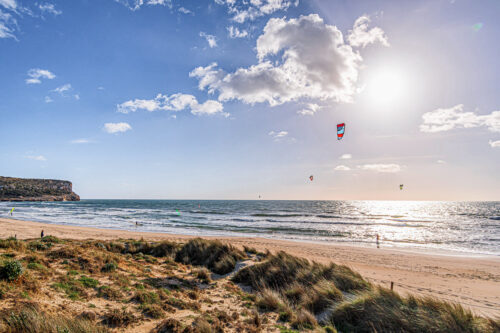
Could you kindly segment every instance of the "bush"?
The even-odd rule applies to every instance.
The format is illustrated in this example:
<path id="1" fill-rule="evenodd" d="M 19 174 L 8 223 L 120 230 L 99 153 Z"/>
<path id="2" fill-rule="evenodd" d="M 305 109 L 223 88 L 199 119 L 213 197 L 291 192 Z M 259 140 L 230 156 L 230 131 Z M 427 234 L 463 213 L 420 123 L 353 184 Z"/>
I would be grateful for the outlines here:
<path id="1" fill-rule="evenodd" d="M 275 311 L 282 307 L 283 303 L 281 299 L 279 294 L 274 291 L 269 289 L 265 289 L 257 296 L 257 300 L 256 303 L 259 309 L 266 311 Z"/>
<path id="2" fill-rule="evenodd" d="M 237 261 L 246 257 L 244 253 L 230 245 L 224 244 L 219 241 L 204 240 L 200 238 L 196 238 L 185 244 L 176 254 L 175 260 L 184 264 L 203 266 L 218 274 L 226 274 L 234 270 Z"/>
<path id="3" fill-rule="evenodd" d="M 132 300 L 137 302 L 141 304 L 158 304 L 160 300 L 158 294 L 154 292 L 139 291 L 133 296 Z"/>
<path id="4" fill-rule="evenodd" d="M 425 332 L 484 332 L 488 333 L 499 332 L 500 323 L 473 315 L 471 311 L 465 310 L 462 306 L 437 300 L 432 298 L 421 298 L 412 296 L 403 297 L 392 291 L 378 287 L 375 291 L 367 292 L 350 302 L 346 302 L 335 309 L 331 316 L 331 323 L 341 332 L 406 332 L 410 333 Z"/>
<path id="5" fill-rule="evenodd" d="M 272 290 L 276 292 L 288 303 L 299 309 L 306 309 L 316 314 L 322 312 L 335 303 L 339 303 L 344 298 L 341 291 L 357 292 L 371 289 L 371 285 L 358 274 L 347 267 L 333 264 L 327 265 L 312 263 L 305 259 L 295 257 L 280 251 L 277 255 L 268 255 L 266 260 L 261 263 L 246 267 L 239 271 L 233 278 L 234 282 L 250 285 L 253 289 L 262 292 L 266 290 Z"/>
<path id="6" fill-rule="evenodd" d="M 127 311 L 124 309 L 121 310 L 117 309 L 113 309 L 105 314 L 102 322 L 106 325 L 112 327 L 125 327 L 137 321 L 137 319 L 131 312 Z"/>
<path id="7" fill-rule="evenodd" d="M 114 262 L 108 262 L 102 267 L 101 271 L 104 272 L 110 272 L 115 271 L 118 267 L 118 265 Z"/>
<path id="8" fill-rule="evenodd" d="M 99 285 L 99 281 L 96 280 L 92 278 L 84 276 L 81 276 L 78 281 L 85 287 L 88 288 L 95 288 Z"/>
<path id="9" fill-rule="evenodd" d="M 25 248 L 25 243 L 13 237 L 10 237 L 6 239 L 0 239 L 0 248 L 9 249 L 20 251 L 24 250 Z"/>
<path id="10" fill-rule="evenodd" d="M 162 318 L 166 315 L 162 309 L 159 305 L 155 304 L 145 304 L 140 306 L 140 310 L 141 309 L 143 314 L 152 318 L 157 319 Z"/>
<path id="11" fill-rule="evenodd" d="M 8 260 L 4 262 L 0 268 L 0 278 L 9 281 L 13 281 L 19 278 L 23 273 L 23 267 L 20 261 L 16 260 Z"/>
<path id="12" fill-rule="evenodd" d="M 163 321 L 155 327 L 152 331 L 152 333 L 181 333 L 183 330 L 182 324 L 177 320 L 173 318 L 170 318 Z"/>
<path id="13" fill-rule="evenodd" d="M 203 267 L 193 271 L 194 275 L 200 280 L 205 283 L 210 283 L 211 281 L 210 272 L 204 267 Z"/>

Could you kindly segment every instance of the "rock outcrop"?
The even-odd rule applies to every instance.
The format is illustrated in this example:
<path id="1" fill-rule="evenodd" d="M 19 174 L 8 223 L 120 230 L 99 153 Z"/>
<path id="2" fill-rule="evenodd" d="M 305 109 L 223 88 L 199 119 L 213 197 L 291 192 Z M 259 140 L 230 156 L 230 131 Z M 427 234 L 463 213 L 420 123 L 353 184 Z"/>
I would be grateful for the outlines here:
<path id="1" fill-rule="evenodd" d="M 39 179 L 29 179 L 6 177 L 0 177 L 0 201 L 79 201 L 80 197 L 72 191 L 72 182 L 61 180 Z"/>

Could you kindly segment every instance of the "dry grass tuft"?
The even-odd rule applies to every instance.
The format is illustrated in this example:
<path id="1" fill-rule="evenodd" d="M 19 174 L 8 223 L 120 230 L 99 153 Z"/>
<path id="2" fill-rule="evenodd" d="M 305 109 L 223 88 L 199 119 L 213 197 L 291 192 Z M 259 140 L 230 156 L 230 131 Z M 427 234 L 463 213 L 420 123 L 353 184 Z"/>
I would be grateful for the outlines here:
<path id="1" fill-rule="evenodd" d="M 36 305 L 27 305 L 18 310 L 5 311 L 0 316 L 0 331 L 14 333 L 57 333 L 61 332 L 74 333 L 102 333 L 109 331 L 105 328 L 87 319 L 81 318 L 73 318 L 62 315 L 52 316 L 40 311 Z"/>
<path id="2" fill-rule="evenodd" d="M 184 264 L 187 264 L 206 267 L 217 274 L 226 274 L 234 270 L 237 261 L 241 260 L 246 257 L 243 252 L 230 245 L 224 244 L 219 241 L 206 240 L 199 238 L 188 241 L 176 254 L 175 260 Z"/>

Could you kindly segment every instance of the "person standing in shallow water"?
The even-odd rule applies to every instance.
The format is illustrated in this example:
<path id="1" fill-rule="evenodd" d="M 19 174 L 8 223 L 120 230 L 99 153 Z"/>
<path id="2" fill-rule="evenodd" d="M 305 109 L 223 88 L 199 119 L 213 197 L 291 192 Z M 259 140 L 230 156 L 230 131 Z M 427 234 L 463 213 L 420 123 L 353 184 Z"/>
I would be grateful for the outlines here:
<path id="1" fill-rule="evenodd" d="M 377 248 L 381 247 L 379 245 L 379 234 L 377 234 L 376 237 L 376 242 Z"/>

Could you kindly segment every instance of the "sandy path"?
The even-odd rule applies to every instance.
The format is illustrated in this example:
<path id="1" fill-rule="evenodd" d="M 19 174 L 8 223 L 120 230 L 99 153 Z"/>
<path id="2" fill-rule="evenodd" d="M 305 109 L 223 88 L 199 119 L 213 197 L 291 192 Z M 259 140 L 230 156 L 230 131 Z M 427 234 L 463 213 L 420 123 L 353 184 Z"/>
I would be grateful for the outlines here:
<path id="1" fill-rule="evenodd" d="M 480 314 L 500 318 L 500 257 L 491 256 L 471 257 L 411 252 L 402 250 L 368 248 L 346 245 L 297 242 L 245 237 L 206 237 L 219 239 L 237 245 L 246 245 L 262 250 L 268 249 L 273 252 L 283 250 L 291 254 L 324 263 L 331 262 L 348 265 L 359 272 L 370 281 L 387 286 L 393 281 L 397 291 L 404 293 L 409 292 L 438 297 L 446 300 L 458 302 Z M 39 237 L 42 228 L 46 234 L 69 239 L 95 239 L 142 238 L 150 240 L 179 240 L 192 238 L 192 236 L 142 232 L 134 232 L 49 224 L 0 218 L 0 238 L 17 235 L 20 239 Z"/>

